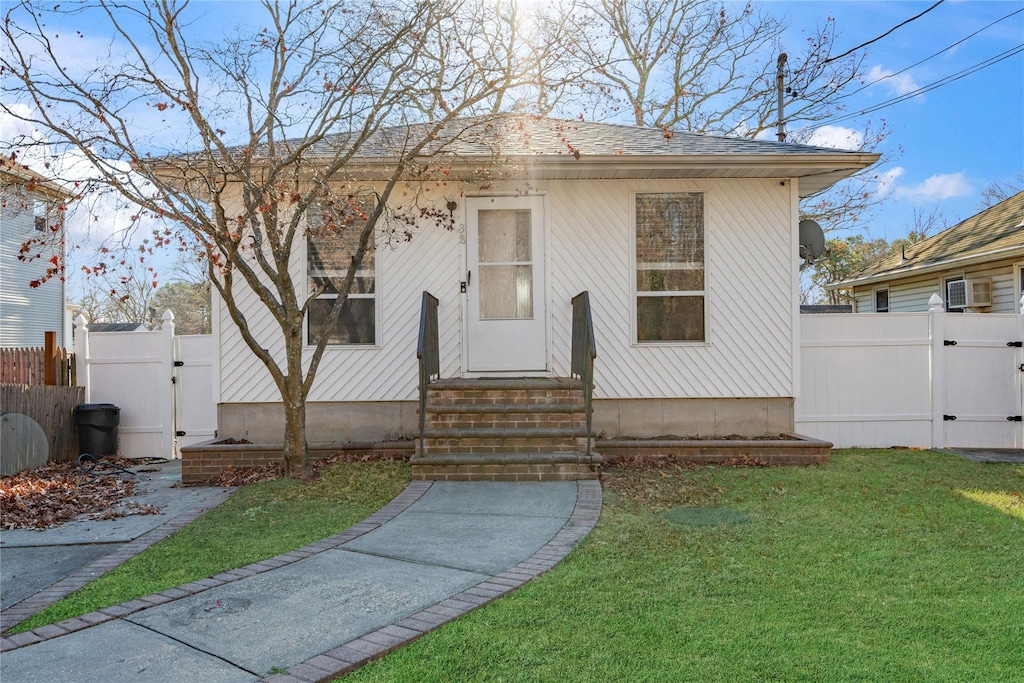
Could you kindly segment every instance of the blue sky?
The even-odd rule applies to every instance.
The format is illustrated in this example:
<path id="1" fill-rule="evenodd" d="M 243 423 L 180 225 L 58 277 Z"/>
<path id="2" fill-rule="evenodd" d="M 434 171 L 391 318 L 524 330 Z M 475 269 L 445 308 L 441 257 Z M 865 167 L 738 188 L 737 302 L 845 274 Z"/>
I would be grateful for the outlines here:
<path id="1" fill-rule="evenodd" d="M 915 211 L 926 214 L 938 209 L 951 224 L 977 213 L 981 190 L 991 181 L 1009 181 L 1024 170 L 1024 51 L 974 74 L 869 115 L 835 123 L 835 129 L 821 131 L 834 139 L 844 137 L 845 130 L 862 131 L 867 120 L 886 121 L 892 132 L 881 149 L 891 157 L 879 170 L 888 180 L 893 194 L 861 224 L 870 237 L 893 239 L 903 236 L 912 227 Z M 960 45 L 902 73 L 865 88 L 848 99 L 848 112 L 856 112 L 956 73 L 1024 44 L 1024 10 L 1024 0 L 994 1 L 972 0 L 947 0 L 932 11 L 869 46 L 865 67 L 869 82 L 912 65 L 1013 12 L 1019 13 L 986 29 Z M 767 0 L 762 9 L 790 24 L 783 49 L 796 54 L 809 32 L 823 25 L 828 17 L 835 17 L 838 36 L 834 51 L 841 52 L 870 40 L 935 4 L 933 0 L 918 2 L 871 1 Z M 244 16 L 244 3 L 199 3 L 200 12 L 207 11 L 212 20 L 206 26 L 211 31 L 223 30 L 224 24 L 215 20 L 220 12 L 237 21 Z M 730 9 L 740 9 L 744 3 L 729 1 Z M 102 35 L 89 38 L 106 40 Z"/>
<path id="2" fill-rule="evenodd" d="M 937 207 L 953 224 L 978 212 L 980 191 L 990 182 L 1010 180 L 1024 169 L 1024 53 L 1020 53 L 983 70 L 870 115 L 876 120 L 884 118 L 893 131 L 883 147 L 895 157 L 881 169 L 892 179 L 893 195 L 866 224 L 870 236 L 891 239 L 903 236 L 912 224 L 915 207 L 926 213 Z M 1024 6 L 1023 1 L 948 1 L 868 47 L 866 67 L 876 78 L 888 72 L 898 72 Z M 835 17 L 838 35 L 836 50 L 842 52 L 876 37 L 933 5 L 935 0 L 924 2 L 832 2 L 767 2 L 765 8 L 791 24 L 786 48 L 795 50 L 803 39 L 802 31 L 823 24 L 827 17 Z M 1024 12 L 1020 12 L 929 61 L 866 89 L 850 98 L 848 111 L 857 111 L 944 78 L 1024 43 Z M 862 129 L 867 115 L 835 125 Z"/>

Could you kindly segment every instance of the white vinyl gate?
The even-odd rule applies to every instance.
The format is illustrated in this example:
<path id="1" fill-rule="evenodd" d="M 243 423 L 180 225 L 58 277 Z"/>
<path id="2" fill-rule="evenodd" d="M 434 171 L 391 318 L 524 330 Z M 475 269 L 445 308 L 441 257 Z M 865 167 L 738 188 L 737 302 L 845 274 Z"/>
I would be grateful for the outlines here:
<path id="1" fill-rule="evenodd" d="M 908 447 L 1024 448 L 1024 347 L 1024 314 L 945 313 L 940 300 L 928 313 L 825 314 L 801 315 L 800 392 L 795 401 L 796 430 L 802 434 L 830 441 L 837 447 Z"/>
<path id="2" fill-rule="evenodd" d="M 180 448 L 214 438 L 217 427 L 216 407 L 214 403 L 213 371 L 214 341 L 212 334 L 178 336 L 174 337 L 174 401 L 176 457 L 180 457 Z"/>
<path id="3" fill-rule="evenodd" d="M 1022 448 L 1022 372 L 1020 368 L 1023 361 L 1017 317 L 1012 315 L 946 315 L 943 349 L 945 384 L 945 403 L 943 411 L 944 445 L 949 447 L 1002 448 Z"/>
<path id="4" fill-rule="evenodd" d="M 180 447 L 213 438 L 216 430 L 216 409 L 213 384 L 213 361 L 214 341 L 212 335 L 191 335 L 175 337 L 173 316 L 167 311 L 160 331 L 89 333 L 82 318 L 76 319 L 75 342 L 78 382 L 86 386 L 86 403 L 110 403 L 120 407 L 119 438 L 119 454 L 129 457 L 155 457 L 178 458 Z"/>

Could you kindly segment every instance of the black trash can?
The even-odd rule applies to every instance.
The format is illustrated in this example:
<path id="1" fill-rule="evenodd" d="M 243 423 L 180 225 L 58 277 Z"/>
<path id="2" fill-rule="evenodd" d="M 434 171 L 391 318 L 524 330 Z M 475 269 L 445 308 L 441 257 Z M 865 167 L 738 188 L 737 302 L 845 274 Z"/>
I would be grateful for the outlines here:
<path id="1" fill-rule="evenodd" d="M 116 454 L 118 446 L 119 407 L 108 403 L 98 404 L 80 404 L 74 409 L 76 423 L 79 431 L 79 448 L 80 454 L 88 453 L 98 458 L 103 456 Z"/>

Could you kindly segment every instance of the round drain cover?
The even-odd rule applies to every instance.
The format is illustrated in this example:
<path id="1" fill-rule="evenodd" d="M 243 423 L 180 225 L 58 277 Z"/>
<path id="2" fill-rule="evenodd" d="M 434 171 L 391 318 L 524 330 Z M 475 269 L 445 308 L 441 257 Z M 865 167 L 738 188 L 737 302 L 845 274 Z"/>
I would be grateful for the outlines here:
<path id="1" fill-rule="evenodd" d="M 693 508 L 679 508 L 668 511 L 664 515 L 668 520 L 676 523 L 697 526 L 716 526 L 722 524 L 740 524 L 750 522 L 750 517 L 746 512 L 721 508 L 713 508 L 695 507 Z"/>

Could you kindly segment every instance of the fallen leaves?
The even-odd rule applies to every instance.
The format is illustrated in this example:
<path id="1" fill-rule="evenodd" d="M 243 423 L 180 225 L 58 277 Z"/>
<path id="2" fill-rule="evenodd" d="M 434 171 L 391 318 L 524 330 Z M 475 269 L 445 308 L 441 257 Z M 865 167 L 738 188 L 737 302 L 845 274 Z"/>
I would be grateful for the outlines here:
<path id="1" fill-rule="evenodd" d="M 75 462 L 54 463 L 0 478 L 0 528 L 5 530 L 20 529 L 44 529 L 56 526 L 82 515 L 89 519 L 110 519 L 139 514 L 159 514 L 159 509 L 133 501 L 118 502 L 135 493 L 135 481 L 105 474 L 95 476 L 82 473 Z M 131 465 L 131 460 L 109 459 L 125 466 Z"/>

